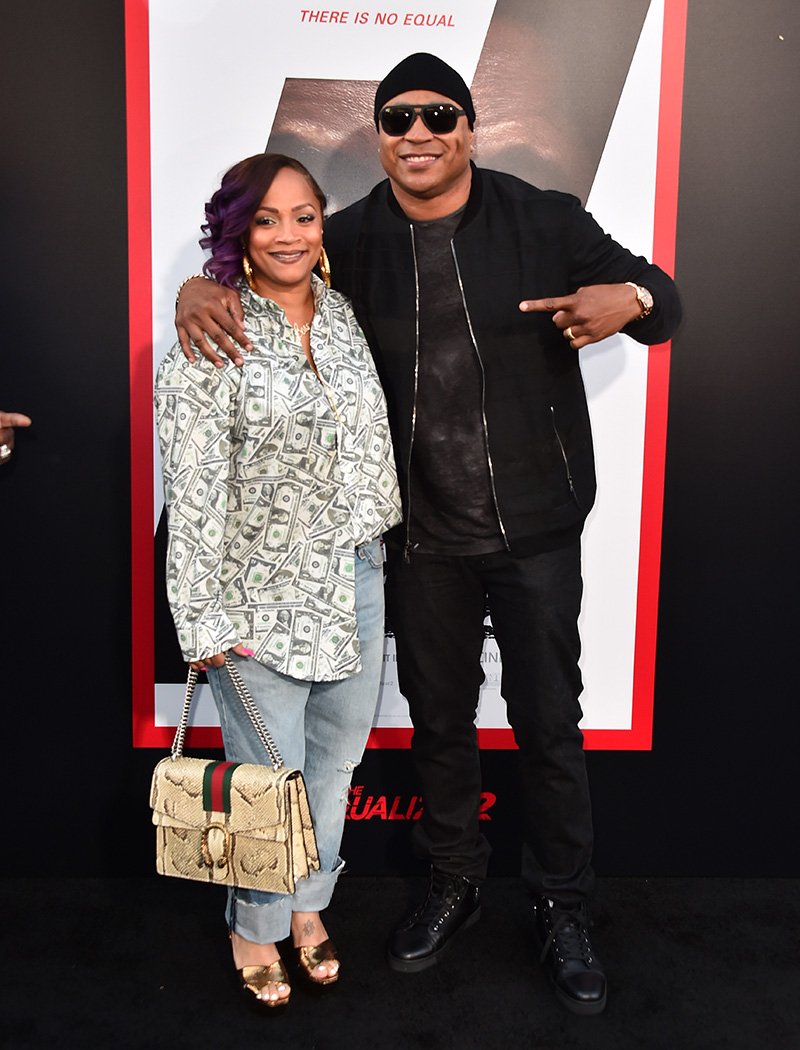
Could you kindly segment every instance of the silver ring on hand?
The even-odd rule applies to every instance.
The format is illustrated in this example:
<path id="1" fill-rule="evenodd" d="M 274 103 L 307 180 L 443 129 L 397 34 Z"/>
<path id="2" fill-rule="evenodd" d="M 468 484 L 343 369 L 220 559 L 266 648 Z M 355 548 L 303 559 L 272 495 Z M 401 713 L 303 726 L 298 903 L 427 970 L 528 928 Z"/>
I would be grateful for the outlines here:
<path id="1" fill-rule="evenodd" d="M 9 458 L 12 454 L 12 448 L 8 444 L 4 443 L 0 447 L 0 460 L 5 460 Z"/>

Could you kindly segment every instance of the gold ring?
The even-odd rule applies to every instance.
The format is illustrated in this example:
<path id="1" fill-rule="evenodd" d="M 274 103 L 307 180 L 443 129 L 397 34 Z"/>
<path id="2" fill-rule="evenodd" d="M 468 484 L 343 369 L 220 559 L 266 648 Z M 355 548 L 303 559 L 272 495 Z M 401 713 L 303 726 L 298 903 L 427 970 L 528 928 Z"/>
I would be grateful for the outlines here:
<path id="1" fill-rule="evenodd" d="M 572 331 L 572 327 L 568 326 L 564 331 L 565 337 L 571 342 L 575 338 Z"/>

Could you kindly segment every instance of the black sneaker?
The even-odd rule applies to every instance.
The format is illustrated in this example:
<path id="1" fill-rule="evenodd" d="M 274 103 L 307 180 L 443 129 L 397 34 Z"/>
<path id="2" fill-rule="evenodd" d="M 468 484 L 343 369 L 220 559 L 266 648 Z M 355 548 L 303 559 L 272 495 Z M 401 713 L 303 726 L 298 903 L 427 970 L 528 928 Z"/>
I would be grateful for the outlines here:
<path id="1" fill-rule="evenodd" d="M 566 1008 L 575 1013 L 589 1015 L 602 1013 L 606 1004 L 606 979 L 602 966 L 594 953 L 589 939 L 587 909 L 584 903 L 567 908 L 543 897 L 538 897 L 535 906 L 536 927 L 542 945 L 541 962 L 545 964 L 557 997 Z"/>
<path id="2" fill-rule="evenodd" d="M 426 969 L 436 963 L 458 931 L 471 925 L 480 918 L 480 889 L 463 876 L 449 875 L 432 867 L 430 882 L 425 901 L 411 913 L 409 917 L 392 932 L 388 943 L 387 956 L 389 965 L 392 969 L 403 972 L 415 972 Z"/>

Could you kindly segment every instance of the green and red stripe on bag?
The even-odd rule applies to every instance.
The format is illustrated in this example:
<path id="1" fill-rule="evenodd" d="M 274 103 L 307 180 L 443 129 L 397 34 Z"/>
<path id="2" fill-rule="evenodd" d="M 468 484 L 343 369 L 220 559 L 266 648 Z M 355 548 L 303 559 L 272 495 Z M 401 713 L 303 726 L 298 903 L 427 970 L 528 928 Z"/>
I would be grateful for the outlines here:
<path id="1" fill-rule="evenodd" d="M 300 770 L 234 762 L 197 759 L 181 755 L 160 760 L 154 772 L 150 800 L 157 837 L 157 869 L 159 874 L 280 893 L 293 893 L 297 881 L 320 867 L 304 782 Z"/>

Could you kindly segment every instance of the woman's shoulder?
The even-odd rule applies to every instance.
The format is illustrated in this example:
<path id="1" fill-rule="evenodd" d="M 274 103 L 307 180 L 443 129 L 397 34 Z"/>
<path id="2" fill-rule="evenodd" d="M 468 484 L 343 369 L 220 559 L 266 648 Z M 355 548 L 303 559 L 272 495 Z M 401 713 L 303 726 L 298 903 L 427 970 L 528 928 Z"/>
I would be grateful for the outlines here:
<path id="1" fill-rule="evenodd" d="M 210 393 L 217 389 L 237 386 L 240 378 L 240 371 L 230 360 L 223 356 L 224 368 L 218 368 L 196 351 L 194 362 L 190 362 L 185 356 L 179 342 L 175 342 L 164 355 L 157 368 L 154 387 L 156 394 L 171 390 L 201 388 Z"/>
<path id="2" fill-rule="evenodd" d="M 176 341 L 167 351 L 161 359 L 156 371 L 155 385 L 157 389 L 166 382 L 169 382 L 169 377 L 175 373 L 181 373 L 189 364 L 182 352 L 179 342 Z"/>

